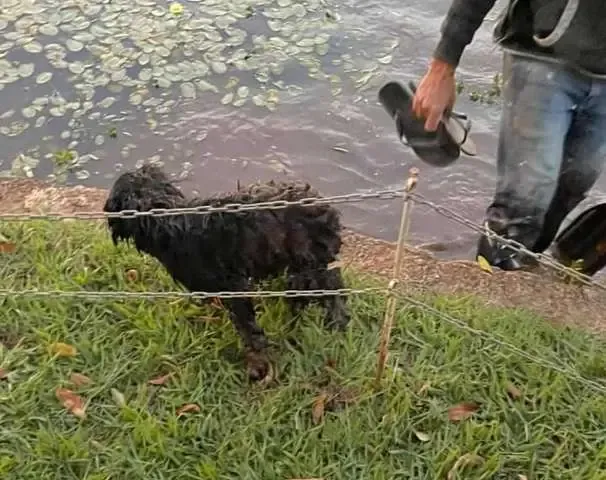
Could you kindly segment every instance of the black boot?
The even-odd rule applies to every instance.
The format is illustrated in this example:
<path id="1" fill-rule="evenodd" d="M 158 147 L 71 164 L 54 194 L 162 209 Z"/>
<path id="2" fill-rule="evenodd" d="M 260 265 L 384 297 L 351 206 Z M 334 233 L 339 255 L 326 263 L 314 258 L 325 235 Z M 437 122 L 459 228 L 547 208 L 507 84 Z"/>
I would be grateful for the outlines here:
<path id="1" fill-rule="evenodd" d="M 500 269 L 509 271 L 526 269 L 537 266 L 537 261 L 532 257 L 527 254 L 520 252 L 495 238 L 484 234 L 479 239 L 477 248 L 476 259 L 481 256 L 491 265 Z M 489 227 L 486 221 L 483 225 L 488 231 Z M 500 236 L 507 238 L 504 234 Z"/>

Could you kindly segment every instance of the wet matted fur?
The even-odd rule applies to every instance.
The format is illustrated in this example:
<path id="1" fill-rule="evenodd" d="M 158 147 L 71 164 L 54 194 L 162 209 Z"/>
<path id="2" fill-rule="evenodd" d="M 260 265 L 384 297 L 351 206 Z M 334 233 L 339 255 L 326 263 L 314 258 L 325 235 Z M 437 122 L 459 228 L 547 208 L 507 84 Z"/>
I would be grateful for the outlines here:
<path id="1" fill-rule="evenodd" d="M 233 212 L 216 212 L 208 214 L 186 214 L 167 216 L 143 216 L 128 218 L 107 218 L 114 245 L 121 241 L 132 242 L 138 250 L 151 255 L 161 262 L 174 279 L 190 291 L 248 291 L 259 281 L 286 274 L 288 290 L 339 289 L 344 287 L 340 269 L 328 266 L 337 259 L 342 243 L 339 211 L 329 205 L 294 205 L 279 209 L 267 209 Z M 232 193 L 203 198 L 187 199 L 158 166 L 147 165 L 121 175 L 115 182 L 103 207 L 106 212 L 129 210 L 145 211 L 157 208 L 178 208 L 208 205 L 215 206 L 238 203 L 254 203 L 281 200 L 293 201 L 320 196 L 308 184 L 297 182 L 278 182 L 256 183 Z M 234 298 L 223 301 L 230 314 L 231 319 L 247 350 L 249 374 L 252 379 L 264 378 L 269 365 L 263 353 L 268 344 L 264 332 L 257 324 L 251 298 Z M 349 318 L 345 297 L 335 295 L 322 297 L 295 297 L 287 299 L 293 314 L 313 301 L 318 301 L 326 310 L 325 325 L 341 329 L 347 326 Z"/>

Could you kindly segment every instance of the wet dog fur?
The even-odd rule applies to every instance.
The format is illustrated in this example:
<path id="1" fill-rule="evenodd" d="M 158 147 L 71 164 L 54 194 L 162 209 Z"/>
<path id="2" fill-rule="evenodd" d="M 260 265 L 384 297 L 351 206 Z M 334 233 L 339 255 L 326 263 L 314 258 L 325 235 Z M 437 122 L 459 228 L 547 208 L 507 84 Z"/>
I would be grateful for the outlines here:
<path id="1" fill-rule="evenodd" d="M 159 260 L 175 280 L 190 291 L 249 291 L 257 282 L 286 274 L 286 288 L 290 290 L 339 289 L 344 287 L 340 269 L 329 265 L 336 261 L 342 244 L 339 212 L 330 205 L 293 206 L 281 209 L 268 209 L 234 212 L 218 212 L 204 215 L 186 214 L 167 216 L 143 216 L 127 218 L 108 218 L 108 225 L 114 245 L 123 240 Z M 235 203 L 254 203 L 280 200 L 293 201 L 320 196 L 308 184 L 297 182 L 278 182 L 256 183 L 232 193 L 203 198 L 187 199 L 158 166 L 145 165 L 135 170 L 124 173 L 114 183 L 104 206 L 105 213 L 126 210 L 145 211 L 158 208 L 177 208 L 210 205 L 215 207 Z M 265 353 L 268 343 L 263 330 L 257 325 L 253 303 L 250 298 L 233 298 L 222 301 L 230 314 L 231 320 L 245 347 L 248 373 L 252 380 L 264 379 L 270 367 Z M 325 326 L 343 330 L 350 321 L 345 298 L 341 296 L 286 298 L 293 315 L 313 301 L 319 302 L 325 309 Z"/>

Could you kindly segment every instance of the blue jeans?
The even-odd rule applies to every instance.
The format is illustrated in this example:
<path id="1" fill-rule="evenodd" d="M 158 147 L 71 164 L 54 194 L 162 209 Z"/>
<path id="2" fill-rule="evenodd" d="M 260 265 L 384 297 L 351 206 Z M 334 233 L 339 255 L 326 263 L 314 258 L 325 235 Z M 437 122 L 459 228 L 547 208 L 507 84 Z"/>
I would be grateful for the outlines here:
<path id="1" fill-rule="evenodd" d="M 495 198 L 487 210 L 487 225 L 498 233 L 518 241 L 534 252 L 543 252 L 550 246 L 563 220 L 585 197 L 600 175 L 606 159 L 606 80 L 593 79 L 559 65 L 505 53 L 503 73 L 503 105 L 497 157 L 497 182 Z"/>

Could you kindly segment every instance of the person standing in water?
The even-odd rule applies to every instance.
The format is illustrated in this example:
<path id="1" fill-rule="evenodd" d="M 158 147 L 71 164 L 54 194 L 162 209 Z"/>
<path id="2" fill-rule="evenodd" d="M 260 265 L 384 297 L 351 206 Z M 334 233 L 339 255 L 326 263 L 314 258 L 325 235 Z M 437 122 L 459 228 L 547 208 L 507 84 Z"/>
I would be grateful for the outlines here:
<path id="1" fill-rule="evenodd" d="M 509 0 L 494 30 L 494 41 L 504 49 L 503 68 L 502 110 L 497 153 L 497 176 L 495 196 L 487 209 L 484 226 L 502 236 L 519 242 L 533 252 L 541 253 L 549 248 L 566 216 L 581 202 L 600 176 L 606 157 L 606 2 L 590 0 Z M 413 108 L 417 117 L 424 118 L 426 131 L 435 131 L 445 110 L 454 106 L 456 93 L 455 72 L 464 50 L 497 0 L 453 0 L 441 27 L 441 35 L 426 73 L 419 84 L 413 102 Z M 478 242 L 477 255 L 486 258 L 491 265 L 506 270 L 517 270 L 531 265 L 531 259 L 484 235 Z"/>

